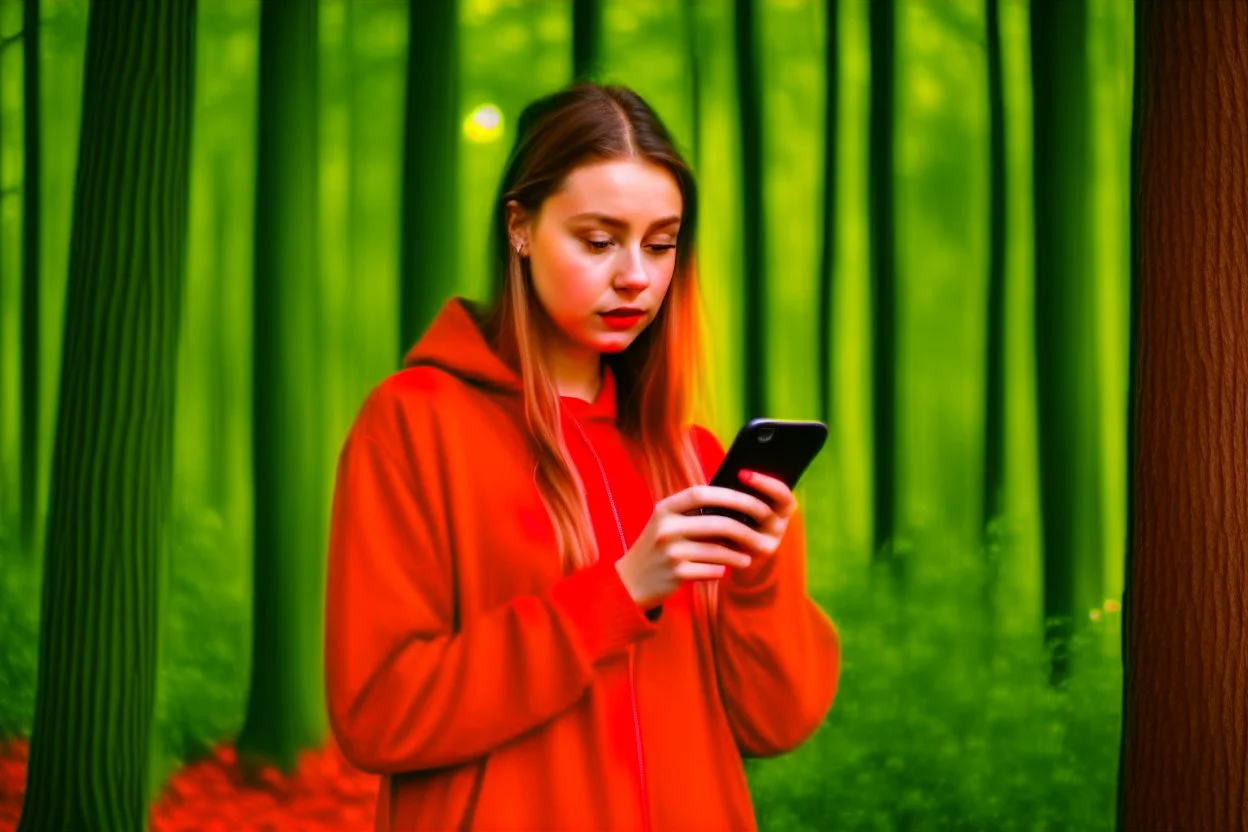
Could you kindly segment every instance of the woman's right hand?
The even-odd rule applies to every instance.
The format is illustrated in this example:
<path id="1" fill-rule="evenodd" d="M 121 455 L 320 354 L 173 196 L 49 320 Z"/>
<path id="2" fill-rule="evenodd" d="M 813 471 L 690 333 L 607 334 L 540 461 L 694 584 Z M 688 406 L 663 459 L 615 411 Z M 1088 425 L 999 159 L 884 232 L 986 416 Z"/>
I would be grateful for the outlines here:
<path id="1" fill-rule="evenodd" d="M 760 533 L 732 517 L 700 514 L 699 509 L 706 507 L 730 508 L 763 521 L 770 509 L 762 500 L 736 490 L 707 485 L 694 485 L 658 502 L 646 527 L 628 552 L 616 562 L 616 568 L 625 586 L 639 607 L 647 609 L 659 604 L 687 581 L 713 580 L 723 577 L 728 566 L 743 568 L 751 563 L 752 555 L 768 553 L 770 541 Z"/>

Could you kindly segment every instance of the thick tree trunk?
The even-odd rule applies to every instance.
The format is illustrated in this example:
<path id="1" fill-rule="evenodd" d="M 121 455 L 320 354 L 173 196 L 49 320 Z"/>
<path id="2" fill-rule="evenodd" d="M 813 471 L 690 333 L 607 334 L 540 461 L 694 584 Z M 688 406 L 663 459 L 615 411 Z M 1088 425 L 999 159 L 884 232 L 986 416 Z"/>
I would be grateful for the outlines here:
<path id="1" fill-rule="evenodd" d="M 602 0 L 573 0 L 573 74 L 576 81 L 596 79 L 600 71 L 602 32 Z"/>
<path id="2" fill-rule="evenodd" d="M 1091 138 L 1088 105 L 1087 6 L 1082 0 L 1058 0 L 1031 4 L 1032 71 L 1034 106 L 1035 284 L 1035 332 L 1046 640 L 1052 652 L 1051 679 L 1059 685 L 1069 673 L 1069 644 L 1080 611 L 1097 606 L 1102 597 L 1100 535 L 1102 489 L 1097 408 L 1100 382 L 1092 356 L 1097 348 L 1094 281 L 1098 278 L 1091 268 L 1090 175 Z"/>
<path id="3" fill-rule="evenodd" d="M 457 283 L 459 131 L 457 3 L 453 0 L 425 0 L 411 5 L 407 75 L 400 267 L 401 289 L 400 360 L 426 329 Z"/>
<path id="4" fill-rule="evenodd" d="M 21 424 L 19 492 L 21 496 L 20 533 L 23 549 L 33 557 L 39 546 L 37 523 L 41 501 L 40 482 L 40 406 L 41 402 L 40 369 L 40 245 L 40 205 L 39 0 L 23 0 L 23 104 L 24 110 L 22 210 L 23 222 L 21 266 L 22 272 L 21 351 Z"/>
<path id="5" fill-rule="evenodd" d="M 741 152 L 743 319 L 744 408 L 746 419 L 768 416 L 765 377 L 767 345 L 765 275 L 765 231 L 763 161 L 763 120 L 762 87 L 756 27 L 755 0 L 735 0 L 735 23 L 734 30 Z"/>
<path id="6" fill-rule="evenodd" d="M 154 711 L 160 583 L 169 509 L 177 345 L 184 281 L 196 4 L 130 1 L 125 6 L 96 3 L 89 11 L 80 149 L 73 215 L 59 412 L 55 440 L 42 603 L 36 704 L 21 829 L 144 829 L 147 818 L 149 747 Z"/>
<path id="7" fill-rule="evenodd" d="M 871 66 L 869 191 L 872 330 L 873 493 L 874 513 L 873 536 L 873 556 L 876 562 L 888 565 L 895 581 L 901 582 L 904 567 L 892 546 L 895 534 L 895 454 L 896 340 L 894 175 L 895 87 L 895 0 L 873 0 L 869 13 Z"/>
<path id="8" fill-rule="evenodd" d="M 1141 1 L 1136 4 L 1136 100 L 1133 165 L 1134 192 L 1130 519 L 1124 611 L 1124 713 L 1119 818 L 1120 829 L 1244 829 L 1248 824 L 1248 625 L 1242 610 L 1248 591 L 1248 297 L 1248 5 L 1239 2 Z"/>
<path id="9" fill-rule="evenodd" d="M 321 744 L 327 732 L 323 690 L 322 621 L 325 544 L 325 521 L 319 383 L 324 368 L 319 358 L 319 273 L 317 263 L 317 5 L 299 0 L 266 0 L 261 4 L 260 24 L 253 333 L 254 600 L 251 686 L 243 728 L 237 742 L 240 755 L 292 767 L 299 751 Z"/>

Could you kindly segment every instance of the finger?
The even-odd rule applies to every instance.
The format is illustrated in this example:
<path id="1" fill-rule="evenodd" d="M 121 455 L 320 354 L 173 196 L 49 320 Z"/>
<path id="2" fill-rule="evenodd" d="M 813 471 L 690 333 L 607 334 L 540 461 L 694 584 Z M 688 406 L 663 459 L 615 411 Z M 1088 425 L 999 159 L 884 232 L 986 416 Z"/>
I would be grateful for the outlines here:
<path id="1" fill-rule="evenodd" d="M 762 533 L 758 532 L 736 519 L 717 515 L 700 515 L 681 518 L 678 535 L 687 539 L 704 541 L 723 538 L 750 552 L 767 553 L 771 547 L 769 538 Z"/>
<path id="2" fill-rule="evenodd" d="M 733 509 L 753 517 L 761 524 L 773 510 L 767 503 L 755 496 L 734 489 L 708 485 L 694 485 L 666 499 L 667 508 L 675 513 L 688 515 L 697 514 L 699 509 L 706 507 L 719 507 Z"/>
<path id="3" fill-rule="evenodd" d="M 713 580 L 721 578 L 726 574 L 727 567 L 719 564 L 707 564 L 691 561 L 687 561 L 678 565 L 673 571 L 677 578 L 683 581 L 692 581 Z"/>
<path id="4" fill-rule="evenodd" d="M 769 508 L 782 517 L 790 516 L 796 505 L 796 498 L 787 484 L 783 481 L 774 477 L 754 471 L 742 470 L 739 474 L 741 481 L 749 487 L 763 494 L 770 504 Z"/>
<path id="5" fill-rule="evenodd" d="M 673 544 L 669 549 L 670 555 L 682 561 L 719 564 L 741 568 L 748 567 L 752 561 L 750 555 L 735 549 L 713 542 L 687 540 L 677 544 Z"/>

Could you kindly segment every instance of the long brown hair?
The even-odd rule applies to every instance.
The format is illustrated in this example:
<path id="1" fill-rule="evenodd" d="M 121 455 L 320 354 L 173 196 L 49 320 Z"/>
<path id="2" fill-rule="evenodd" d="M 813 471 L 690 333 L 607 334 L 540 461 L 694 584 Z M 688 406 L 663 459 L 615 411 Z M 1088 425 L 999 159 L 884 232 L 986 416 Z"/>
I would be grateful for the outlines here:
<path id="1" fill-rule="evenodd" d="M 520 372 L 528 428 L 537 452 L 536 484 L 552 520 L 565 573 L 595 561 L 599 555 L 591 528 L 583 484 L 568 454 L 559 419 L 558 393 L 536 346 L 550 325 L 533 288 L 528 264 L 510 245 L 506 204 L 515 199 L 527 212 L 534 213 L 579 165 L 608 160 L 637 158 L 664 168 L 674 177 L 682 196 L 683 207 L 672 283 L 654 320 L 624 352 L 604 356 L 616 380 L 618 429 L 641 452 L 645 477 L 656 500 L 705 480 L 687 429 L 701 380 L 702 351 L 698 321 L 695 244 L 699 200 L 694 177 L 656 113 L 635 93 L 625 87 L 580 83 L 531 103 L 519 117 L 517 138 L 504 172 L 492 217 L 491 241 L 495 279 L 492 304 L 482 324 L 500 358 Z M 705 600 L 714 604 L 714 582 L 702 583 Z"/>

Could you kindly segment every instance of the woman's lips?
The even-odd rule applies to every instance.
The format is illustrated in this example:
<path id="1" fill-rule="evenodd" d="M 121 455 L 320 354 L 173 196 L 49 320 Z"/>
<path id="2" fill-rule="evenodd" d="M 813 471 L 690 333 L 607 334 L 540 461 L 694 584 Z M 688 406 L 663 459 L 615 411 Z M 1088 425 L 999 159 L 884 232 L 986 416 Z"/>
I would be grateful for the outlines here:
<path id="1" fill-rule="evenodd" d="M 625 314 L 616 314 L 600 313 L 600 316 L 606 325 L 613 329 L 622 330 L 630 328 L 644 317 L 644 312 L 637 312 Z"/>

